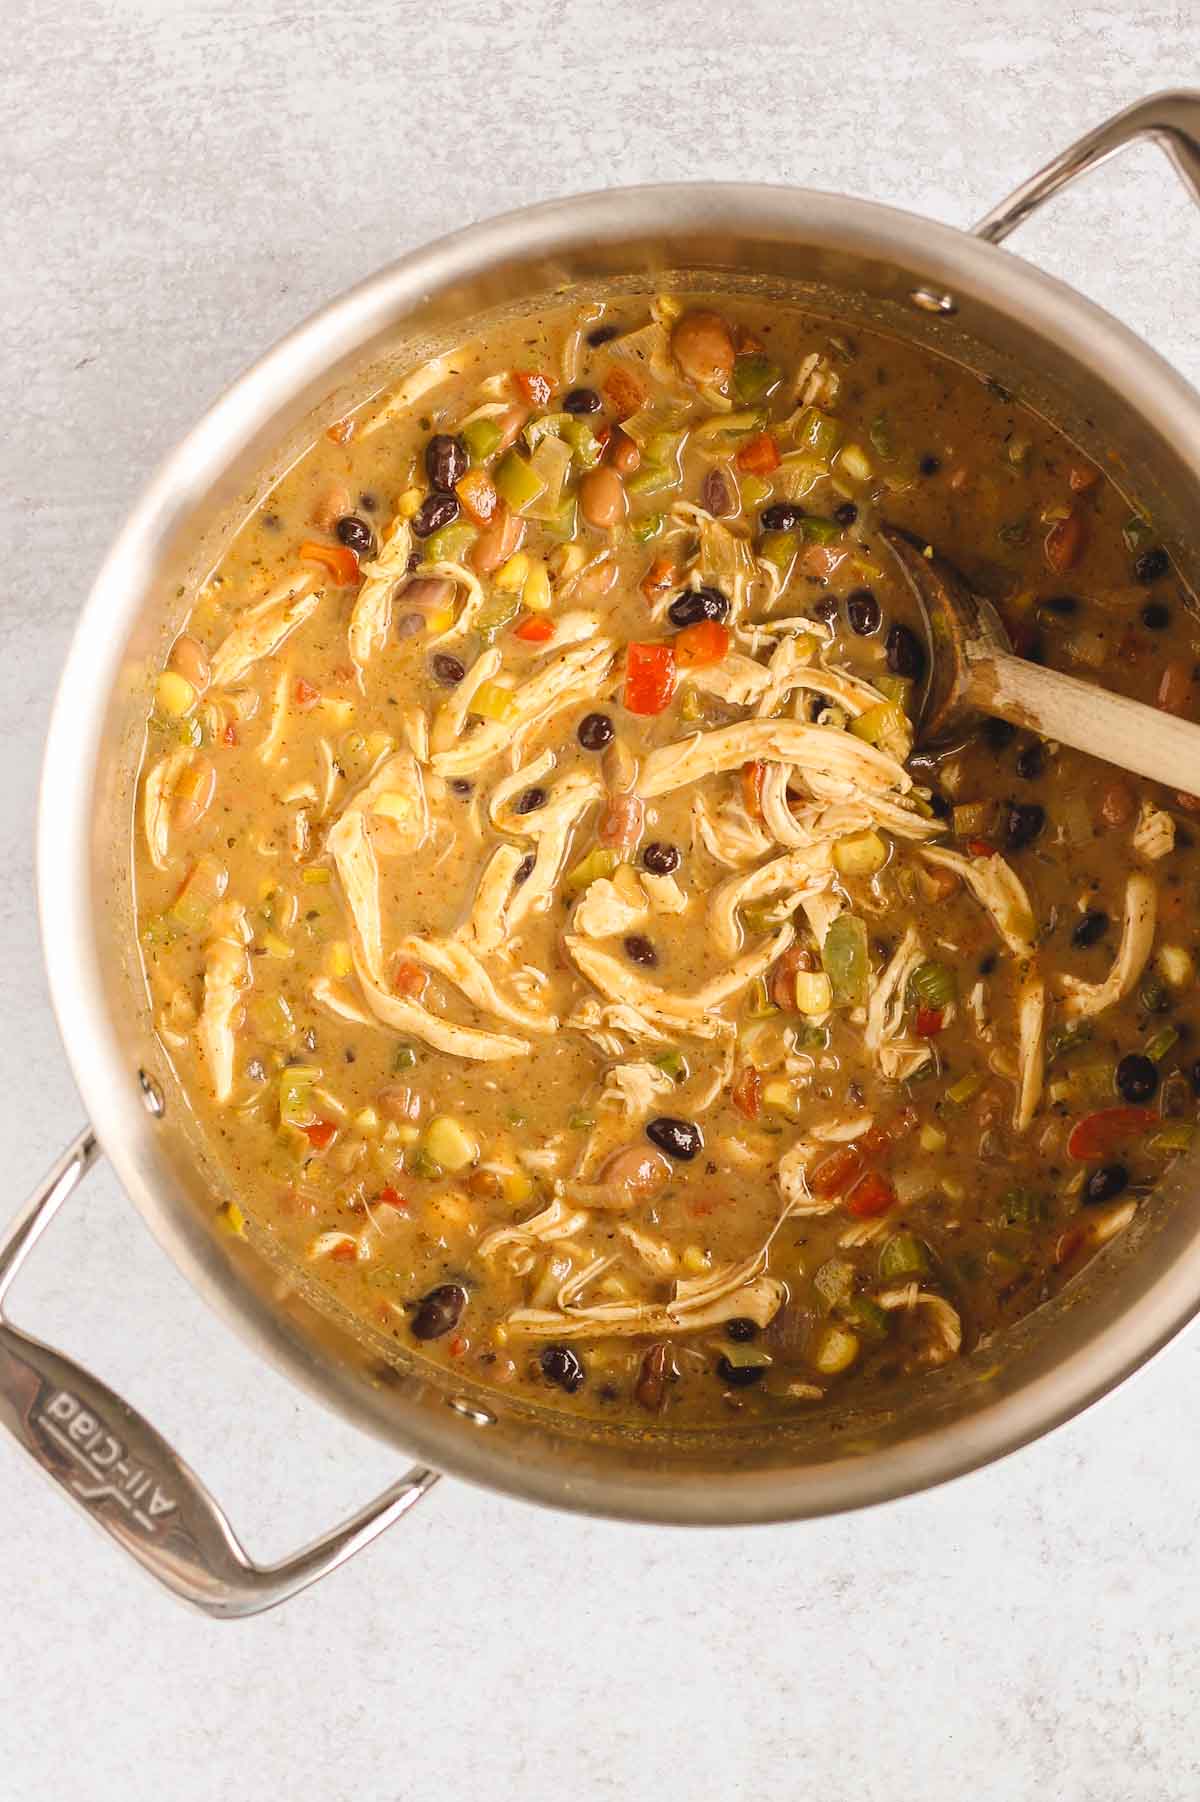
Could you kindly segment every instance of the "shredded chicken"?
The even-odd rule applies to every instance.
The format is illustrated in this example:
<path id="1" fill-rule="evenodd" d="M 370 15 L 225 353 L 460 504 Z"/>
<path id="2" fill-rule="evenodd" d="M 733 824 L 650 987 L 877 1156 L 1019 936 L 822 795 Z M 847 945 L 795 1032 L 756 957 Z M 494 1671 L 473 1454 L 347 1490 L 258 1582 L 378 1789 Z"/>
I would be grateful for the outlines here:
<path id="1" fill-rule="evenodd" d="M 478 886 L 468 921 L 460 928 L 459 935 L 467 946 L 478 957 L 487 957 L 498 949 L 505 940 L 507 910 L 516 874 L 523 860 L 523 853 L 519 848 L 507 844 L 497 847 L 486 865 Z"/>
<path id="2" fill-rule="evenodd" d="M 1156 808 L 1149 799 L 1143 798 L 1137 823 L 1132 835 L 1132 847 L 1141 856 L 1152 861 L 1157 861 L 1170 854 L 1175 847 L 1175 824 L 1171 815 L 1163 810 Z"/>
<path id="3" fill-rule="evenodd" d="M 360 956 L 356 955 L 356 969 L 361 986 L 375 1019 L 404 1037 L 415 1038 L 436 1050 L 475 1061 L 504 1061 L 528 1055 L 532 1047 L 527 1040 L 457 1025 L 447 1021 L 414 1001 L 392 995 L 373 979 Z"/>
<path id="4" fill-rule="evenodd" d="M 551 1034 L 557 1030 L 558 1019 L 545 1011 L 523 1007 L 501 994 L 479 960 L 462 943 L 452 939 L 432 939 L 411 935 L 401 940 L 398 948 L 401 955 L 414 958 L 453 983 L 476 1007 L 525 1031 L 536 1034 Z"/>
<path id="5" fill-rule="evenodd" d="M 680 888 L 674 874 L 664 875 L 643 871 L 641 875 L 641 885 L 651 911 L 658 915 L 676 916 L 686 911 L 689 899 Z"/>
<path id="6" fill-rule="evenodd" d="M 180 748 L 168 754 L 157 762 L 146 777 L 143 792 L 143 826 L 149 856 L 156 869 L 166 870 L 169 860 L 171 807 L 177 785 L 192 756 L 190 748 Z"/>
<path id="7" fill-rule="evenodd" d="M 926 1316 L 932 1337 L 926 1351 L 926 1362 L 939 1365 L 960 1352 L 962 1341 L 961 1319 L 949 1302 L 929 1291 L 920 1290 L 915 1283 L 880 1293 L 875 1298 L 879 1306 L 889 1311 L 901 1309 L 911 1312 L 919 1310 Z"/>
<path id="8" fill-rule="evenodd" d="M 813 845 L 773 860 L 746 874 L 726 880 L 712 891 L 709 903 L 709 928 L 716 947 L 723 955 L 732 957 L 737 953 L 742 939 L 737 912 L 749 903 L 786 890 L 792 907 L 827 887 L 832 879 L 832 853 L 829 845 Z"/>
<path id="9" fill-rule="evenodd" d="M 351 659 L 360 675 L 375 651 L 386 643 L 391 624 L 393 599 L 398 582 L 406 576 L 412 547 L 412 535 L 408 524 L 398 518 L 393 523 L 375 561 L 360 566 L 364 579 L 356 597 L 348 628 L 348 646 Z"/>
<path id="10" fill-rule="evenodd" d="M 556 713 L 598 695 L 610 667 L 613 647 L 610 639 L 600 638 L 562 653 L 512 693 L 512 715 L 503 722 L 485 721 L 453 748 L 432 755 L 432 766 L 439 775 L 451 777 L 471 775 L 479 771 L 510 744 L 517 730 L 542 723 Z"/>
<path id="11" fill-rule="evenodd" d="M 772 839 L 748 815 L 742 807 L 730 803 L 714 812 L 704 794 L 699 794 L 692 800 L 691 813 L 694 835 L 714 860 L 728 867 L 739 868 L 764 856 L 772 849 Z"/>
<path id="12" fill-rule="evenodd" d="M 1004 858 L 997 853 L 982 857 L 968 858 L 941 847 L 925 846 L 920 853 L 927 862 L 957 874 L 975 898 L 986 909 L 1009 950 L 1017 957 L 1029 956 L 1033 951 L 1036 926 L 1028 895 L 1016 874 Z"/>
<path id="13" fill-rule="evenodd" d="M 697 733 L 684 740 L 654 749 L 642 764 L 637 789 L 646 800 L 673 791 L 713 774 L 738 769 L 748 761 L 768 759 L 850 781 L 871 791 L 891 789 L 903 794 L 911 788 L 911 779 L 900 764 L 864 741 L 845 733 L 786 720 L 755 720 Z"/>
<path id="14" fill-rule="evenodd" d="M 572 917 L 572 929 L 586 938 L 600 939 L 628 932 L 645 921 L 649 907 L 643 896 L 633 900 L 623 895 L 612 879 L 599 878 L 590 884 Z"/>
<path id="15" fill-rule="evenodd" d="M 1116 958 L 1108 976 L 1099 984 L 1088 983 L 1066 972 L 1059 974 L 1056 980 L 1058 991 L 1063 996 L 1062 1009 L 1065 1019 L 1072 1020 L 1094 1015 L 1115 1004 L 1132 990 L 1149 958 L 1153 944 L 1157 910 L 1157 889 L 1151 878 L 1142 872 L 1134 872 L 1127 878 L 1122 935 Z"/>
<path id="16" fill-rule="evenodd" d="M 872 990 L 868 1002 L 864 1047 L 887 1080 L 905 1081 L 933 1056 L 928 1043 L 903 1035 L 903 1029 L 908 987 L 912 975 L 926 958 L 916 929 L 910 926 Z"/>
<path id="17" fill-rule="evenodd" d="M 1019 1066 L 1020 1071 L 1013 1120 L 1014 1131 L 1025 1132 L 1031 1123 L 1041 1096 L 1044 1077 L 1044 1054 L 1046 997 L 1044 984 L 1039 974 L 1032 967 L 1023 974 L 1018 1003 Z"/>
<path id="18" fill-rule="evenodd" d="M 615 1065 L 606 1074 L 599 1105 L 616 1110 L 630 1120 L 644 1119 L 653 1111 L 659 1097 L 674 1093 L 675 1085 L 673 1078 L 657 1065 L 646 1061 Z"/>
<path id="19" fill-rule="evenodd" d="M 416 402 L 446 379 L 452 373 L 450 365 L 444 357 L 432 357 L 405 375 L 392 392 L 372 416 L 361 426 L 361 437 L 368 437 L 408 411 Z"/>
<path id="20" fill-rule="evenodd" d="M 235 1030 L 242 1003 L 242 993 L 251 979 L 246 947 L 247 933 L 244 907 L 226 902 L 221 908 L 205 953 L 203 1004 L 196 1030 L 198 1046 L 208 1070 L 218 1104 L 228 1104 L 233 1091 L 236 1044 Z"/>
<path id="21" fill-rule="evenodd" d="M 243 613 L 214 654 L 211 663 L 211 683 L 214 688 L 227 687 L 241 680 L 256 663 L 275 654 L 294 630 L 313 613 L 321 598 L 321 592 L 315 590 L 316 575 L 302 571 L 288 578 L 261 601 Z"/>
<path id="22" fill-rule="evenodd" d="M 690 995 L 677 994 L 646 981 L 628 964 L 571 934 L 566 935 L 566 949 L 583 975 L 609 1000 L 633 1005 L 655 1024 L 670 1023 L 694 1036 L 709 1038 L 725 1036 L 733 1031 L 733 1024 L 714 1013 L 715 1008 L 740 993 L 769 968 L 793 940 L 792 928 L 786 925 L 772 940 L 733 963 L 727 971 Z"/>

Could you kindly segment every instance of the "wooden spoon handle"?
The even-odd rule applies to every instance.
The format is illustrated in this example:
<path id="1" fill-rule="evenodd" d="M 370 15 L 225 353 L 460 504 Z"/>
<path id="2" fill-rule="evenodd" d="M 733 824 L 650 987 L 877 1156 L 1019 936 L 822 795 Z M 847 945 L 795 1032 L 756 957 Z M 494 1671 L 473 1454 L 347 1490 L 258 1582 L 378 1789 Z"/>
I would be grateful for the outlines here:
<path id="1" fill-rule="evenodd" d="M 971 659 L 963 698 L 979 710 L 1088 753 L 1117 766 L 1190 794 L 1200 793 L 1200 726 L 1084 681 L 1010 655 L 986 651 Z"/>

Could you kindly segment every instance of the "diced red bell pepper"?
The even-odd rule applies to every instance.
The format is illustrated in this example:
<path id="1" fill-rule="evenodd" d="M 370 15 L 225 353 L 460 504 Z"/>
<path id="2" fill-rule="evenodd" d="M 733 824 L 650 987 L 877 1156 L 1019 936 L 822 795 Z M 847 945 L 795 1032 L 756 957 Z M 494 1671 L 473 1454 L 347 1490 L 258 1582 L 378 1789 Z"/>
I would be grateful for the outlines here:
<path id="1" fill-rule="evenodd" d="M 294 685 L 294 699 L 297 706 L 304 710 L 308 710 L 315 706 L 321 697 L 319 690 L 304 677 L 298 677 Z"/>
<path id="2" fill-rule="evenodd" d="M 1097 485 L 1101 479 L 1100 473 L 1094 466 L 1086 465 L 1077 465 L 1071 467 L 1068 472 L 1068 485 L 1073 492 L 1087 492 Z"/>
<path id="3" fill-rule="evenodd" d="M 532 644 L 545 644 L 553 639 L 555 631 L 553 623 L 542 615 L 528 614 L 514 628 L 514 636 L 524 642 Z"/>
<path id="4" fill-rule="evenodd" d="M 537 371 L 513 370 L 513 381 L 525 399 L 534 407 L 544 408 L 550 400 L 553 384 L 547 376 Z"/>
<path id="5" fill-rule="evenodd" d="M 338 544 L 327 544 L 316 541 L 303 541 L 299 548 L 299 554 L 302 559 L 318 562 L 329 571 L 338 585 L 347 586 L 359 580 L 359 567 L 357 555 L 349 546 Z"/>
<path id="6" fill-rule="evenodd" d="M 967 849 L 972 857 L 989 857 L 995 855 L 995 847 L 987 840 L 983 838 L 972 838 L 967 841 Z"/>
<path id="7" fill-rule="evenodd" d="M 890 1151 L 897 1142 L 910 1134 L 919 1122 L 919 1116 L 914 1108 L 908 1106 L 886 1123 L 874 1125 L 853 1143 L 866 1155 L 875 1159 Z"/>
<path id="8" fill-rule="evenodd" d="M 231 722 L 224 727 L 222 734 L 222 743 L 229 747 L 236 747 L 240 741 L 235 723 Z"/>
<path id="9" fill-rule="evenodd" d="M 846 1211 L 858 1218 L 872 1218 L 887 1212 L 897 1201 L 897 1193 L 890 1180 L 880 1172 L 870 1171 L 861 1177 L 848 1194 L 844 1203 Z"/>
<path id="10" fill-rule="evenodd" d="M 660 599 L 668 590 L 676 585 L 678 580 L 676 568 L 669 556 L 658 556 L 651 563 L 641 584 L 641 591 L 648 604 L 652 605 Z"/>
<path id="11" fill-rule="evenodd" d="M 758 475 L 770 474 L 780 466 L 781 458 L 776 440 L 770 433 L 764 432 L 749 440 L 738 452 L 736 458 L 737 467 L 743 472 Z"/>
<path id="12" fill-rule="evenodd" d="M 728 627 L 716 620 L 702 620 L 678 632 L 674 640 L 673 646 L 676 663 L 681 666 L 706 667 L 720 663 L 727 655 L 731 642 L 731 634 Z"/>
<path id="13" fill-rule="evenodd" d="M 499 495 L 488 473 L 480 466 L 467 471 L 455 486 L 455 491 L 465 512 L 474 523 L 482 528 L 492 521 L 499 505 Z"/>
<path id="14" fill-rule="evenodd" d="M 325 1151 L 336 1136 L 338 1128 L 335 1122 L 319 1119 L 301 1128 L 315 1151 Z"/>
<path id="15" fill-rule="evenodd" d="M 379 1193 L 376 1199 L 378 1204 L 389 1207 L 402 1212 L 406 1212 L 408 1207 L 406 1200 L 394 1186 L 388 1184 Z"/>
<path id="16" fill-rule="evenodd" d="M 660 714 L 668 706 L 674 693 L 676 682 L 675 656 L 672 646 L 664 641 L 644 643 L 634 641 L 628 644 L 626 652 L 626 675 L 623 692 L 623 704 L 628 711 L 636 715 L 649 716 Z"/>
<path id="17" fill-rule="evenodd" d="M 1087 526 L 1083 515 L 1073 512 L 1066 519 L 1056 521 L 1047 534 L 1044 545 L 1044 554 L 1048 565 L 1055 574 L 1064 575 L 1074 568 L 1083 552 L 1087 535 Z"/>
<path id="18" fill-rule="evenodd" d="M 944 1010 L 940 1008 L 921 1006 L 917 1009 L 915 1021 L 916 1036 L 928 1039 L 938 1035 L 942 1031 L 944 1022 Z"/>
<path id="19" fill-rule="evenodd" d="M 1134 1106 L 1119 1106 L 1101 1110 L 1078 1121 L 1073 1128 L 1067 1143 L 1068 1154 L 1074 1159 L 1086 1161 L 1105 1156 L 1131 1139 L 1138 1137 L 1159 1124 L 1159 1115 L 1151 1109 Z"/>
<path id="20" fill-rule="evenodd" d="M 613 367 L 605 378 L 603 392 L 620 419 L 627 418 L 639 410 L 645 398 L 645 389 L 637 377 L 630 371 L 621 367 Z"/>
<path id="21" fill-rule="evenodd" d="M 762 1082 L 760 1074 L 755 1066 L 748 1064 L 739 1073 L 732 1087 L 731 1098 L 734 1107 L 748 1119 L 753 1120 L 759 1117 L 761 1106 Z"/>
<path id="22" fill-rule="evenodd" d="M 398 958 L 392 968 L 392 990 L 396 995 L 408 998 L 417 998 L 423 994 L 427 983 L 427 975 L 421 965 L 411 959 Z"/>
<path id="23" fill-rule="evenodd" d="M 814 1196 L 827 1199 L 843 1193 L 863 1172 L 863 1157 L 855 1144 L 848 1144 L 836 1148 L 816 1161 L 807 1171 L 808 1186 Z"/>
<path id="24" fill-rule="evenodd" d="M 755 819 L 762 818 L 762 792 L 767 767 L 765 761 L 753 760 L 742 766 L 740 776 L 743 804 L 748 814 Z"/>
<path id="25" fill-rule="evenodd" d="M 339 1242 L 330 1249 L 328 1256 L 331 1261 L 345 1262 L 358 1261 L 358 1248 L 357 1241 L 351 1237 Z"/>
<path id="26" fill-rule="evenodd" d="M 328 428 L 325 435 L 331 441 L 340 445 L 348 442 L 354 435 L 357 423 L 354 417 L 348 417 L 334 423 Z"/>

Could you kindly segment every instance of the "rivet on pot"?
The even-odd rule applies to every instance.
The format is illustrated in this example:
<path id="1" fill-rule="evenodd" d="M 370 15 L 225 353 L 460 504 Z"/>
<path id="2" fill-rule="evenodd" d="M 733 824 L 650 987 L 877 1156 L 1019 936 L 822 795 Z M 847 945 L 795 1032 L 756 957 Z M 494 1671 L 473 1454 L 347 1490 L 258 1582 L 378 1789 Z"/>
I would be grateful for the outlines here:
<path id="1" fill-rule="evenodd" d="M 496 1417 L 485 1409 L 479 1407 L 462 1397 L 449 1398 L 447 1405 L 454 1411 L 477 1426 L 484 1427 L 496 1424 Z"/>
<path id="2" fill-rule="evenodd" d="M 951 294 L 924 287 L 919 287 L 910 291 L 910 299 L 915 306 L 924 311 L 947 316 L 957 313 L 959 304 Z"/>
<path id="3" fill-rule="evenodd" d="M 165 1112 L 165 1102 L 161 1088 L 155 1079 L 143 1069 L 139 1069 L 138 1078 L 145 1107 L 154 1118 L 161 1118 Z"/>

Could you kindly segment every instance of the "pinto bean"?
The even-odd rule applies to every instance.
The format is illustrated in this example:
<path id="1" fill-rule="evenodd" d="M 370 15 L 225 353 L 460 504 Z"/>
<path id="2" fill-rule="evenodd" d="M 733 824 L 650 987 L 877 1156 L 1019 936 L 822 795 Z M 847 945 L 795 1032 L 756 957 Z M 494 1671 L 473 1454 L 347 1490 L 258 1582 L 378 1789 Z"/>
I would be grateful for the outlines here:
<path id="1" fill-rule="evenodd" d="M 601 598 L 611 590 L 617 580 L 619 572 L 615 562 L 607 560 L 597 564 L 579 577 L 576 586 L 576 592 L 581 600 L 594 601 Z"/>
<path id="2" fill-rule="evenodd" d="M 722 384 L 731 376 L 734 360 L 734 345 L 728 326 L 717 313 L 702 308 L 686 312 L 676 324 L 671 336 L 671 349 L 676 362 L 686 378 L 698 385 Z"/>
<path id="3" fill-rule="evenodd" d="M 1193 698 L 1193 667 L 1189 660 L 1174 658 L 1163 667 L 1155 701 L 1156 707 L 1175 715 L 1183 715 L 1187 713 Z"/>
<path id="4" fill-rule="evenodd" d="M 490 574 L 520 547 L 524 535 L 525 521 L 502 502 L 498 506 L 490 523 L 482 529 L 467 553 L 472 566 L 478 574 Z"/>
<path id="5" fill-rule="evenodd" d="M 652 1413 L 660 1413 L 665 1403 L 667 1382 L 676 1374 L 669 1344 L 658 1342 L 648 1348 L 643 1357 L 634 1389 L 634 1397 L 640 1406 Z"/>
<path id="6" fill-rule="evenodd" d="M 626 794 L 636 783 L 639 766 L 636 756 L 624 740 L 615 736 L 604 751 L 600 762 L 605 785 L 611 795 Z"/>
<path id="7" fill-rule="evenodd" d="M 520 435 L 530 416 L 530 408 L 519 404 L 511 407 L 504 413 L 496 416 L 495 421 L 501 435 L 496 448 L 497 452 L 509 449 Z"/>
<path id="8" fill-rule="evenodd" d="M 185 678 L 199 696 L 207 690 L 210 679 L 210 665 L 208 656 L 204 648 L 197 639 L 185 633 L 176 640 L 170 653 L 169 667 Z"/>
<path id="9" fill-rule="evenodd" d="M 801 971 L 812 971 L 817 967 L 813 952 L 807 947 L 802 945 L 792 945 L 776 963 L 770 982 L 771 999 L 775 1005 L 785 1010 L 794 1011 L 796 1007 L 796 974 Z"/>
<path id="10" fill-rule="evenodd" d="M 417 577 L 406 585 L 400 596 L 401 605 L 406 609 L 424 613 L 440 611 L 452 603 L 455 591 L 455 584 L 449 577 Z"/>
<path id="11" fill-rule="evenodd" d="M 412 1123 L 420 1118 L 422 1099 L 418 1091 L 405 1084 L 394 1084 L 386 1087 L 379 1092 L 376 1098 L 376 1106 L 385 1119 L 399 1123 Z"/>
<path id="12" fill-rule="evenodd" d="M 612 799 L 607 810 L 601 817 L 598 829 L 598 836 L 603 846 L 632 852 L 643 832 L 645 810 L 643 801 L 637 796 L 626 794 Z"/>
<path id="13" fill-rule="evenodd" d="M 1049 568 L 1059 575 L 1066 574 L 1075 567 L 1084 549 L 1087 535 L 1086 519 L 1080 513 L 1072 513 L 1065 519 L 1057 521 L 1048 532 L 1044 544 L 1044 555 Z"/>
<path id="14" fill-rule="evenodd" d="M 614 468 L 603 466 L 587 471 L 580 484 L 579 495 L 581 510 L 588 523 L 600 529 L 612 528 L 624 518 L 626 510 L 626 494 L 621 478 Z"/>
<path id="15" fill-rule="evenodd" d="M 645 1145 L 628 1147 L 613 1154 L 601 1170 L 599 1180 L 607 1185 L 629 1191 L 639 1199 L 646 1199 L 660 1191 L 666 1184 L 671 1174 L 670 1165 L 661 1153 Z"/>
<path id="16" fill-rule="evenodd" d="M 636 472 L 641 463 L 641 453 L 637 443 L 618 427 L 613 431 L 610 442 L 612 466 L 622 477 Z"/>
<path id="17" fill-rule="evenodd" d="M 199 755 L 193 757 L 176 787 L 171 810 L 171 824 L 175 830 L 184 832 L 194 828 L 205 815 L 215 795 L 217 776 L 215 765 L 207 756 Z"/>
<path id="18" fill-rule="evenodd" d="M 1135 810 L 1135 797 L 1129 784 L 1119 779 L 1108 784 L 1101 796 L 1098 810 L 1100 822 L 1110 830 L 1126 826 L 1132 821 Z"/>

